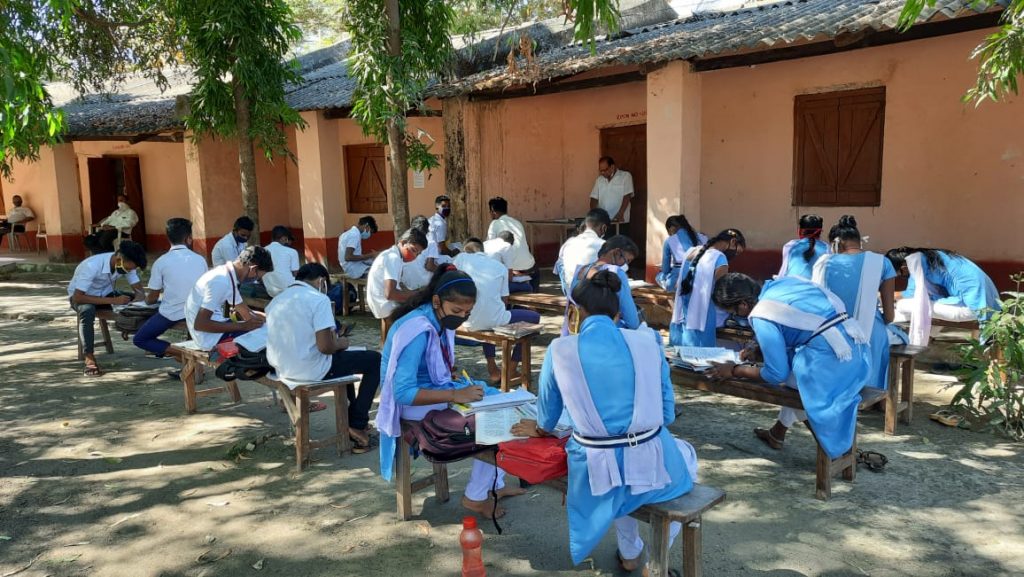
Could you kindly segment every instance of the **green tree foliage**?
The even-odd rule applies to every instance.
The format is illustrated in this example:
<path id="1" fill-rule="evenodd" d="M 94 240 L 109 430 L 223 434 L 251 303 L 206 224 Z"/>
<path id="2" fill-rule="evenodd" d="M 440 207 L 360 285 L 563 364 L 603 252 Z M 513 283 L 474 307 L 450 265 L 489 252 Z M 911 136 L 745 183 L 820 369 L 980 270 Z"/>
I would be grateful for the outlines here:
<path id="1" fill-rule="evenodd" d="M 963 99 L 979 105 L 986 100 L 997 101 L 1011 93 L 1015 95 L 1019 94 L 1019 80 L 1024 71 L 1024 0 L 1012 0 L 1001 16 L 1000 30 L 989 36 L 972 52 L 971 57 L 979 60 L 979 72 L 975 86 L 969 89 Z M 926 7 L 934 7 L 936 0 L 908 0 L 900 17 L 900 28 L 905 30 L 915 23 Z M 996 3 L 992 0 L 973 0 L 972 5 L 979 8 L 989 8 Z"/>

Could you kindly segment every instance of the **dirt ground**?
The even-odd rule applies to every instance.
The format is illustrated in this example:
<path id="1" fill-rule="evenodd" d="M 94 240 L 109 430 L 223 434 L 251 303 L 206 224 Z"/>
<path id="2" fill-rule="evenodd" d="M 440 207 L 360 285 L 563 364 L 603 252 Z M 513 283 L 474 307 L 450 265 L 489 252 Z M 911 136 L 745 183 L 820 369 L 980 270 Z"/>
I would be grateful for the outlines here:
<path id="1" fill-rule="evenodd" d="M 65 301 L 68 275 L 20 273 L 0 283 L 0 576 L 348 576 L 459 575 L 458 533 L 463 512 L 457 502 L 469 468 L 452 466 L 453 500 L 439 505 L 427 490 L 414 498 L 415 519 L 404 523 L 396 521 L 394 490 L 378 477 L 377 452 L 340 458 L 325 448 L 313 453 L 318 462 L 301 474 L 294 474 L 294 454 L 286 415 L 272 406 L 268 390 L 258 385 L 242 384 L 243 402 L 235 406 L 225 396 L 200 399 L 198 415 L 184 415 L 181 384 L 165 376 L 173 361 L 150 359 L 115 335 L 115 354 L 98 354 L 106 375 L 99 379 L 83 377 L 75 355 L 74 318 Z M 1021 445 L 989 435 L 942 427 L 926 417 L 952 394 L 941 387 L 954 379 L 918 371 L 914 424 L 900 426 L 896 437 L 883 436 L 879 412 L 861 415 L 860 447 L 885 453 L 891 461 L 883 474 L 861 469 L 854 484 L 837 480 L 831 502 L 814 500 L 814 446 L 806 429 L 795 429 L 782 453 L 770 451 L 751 436 L 751 426 L 772 424 L 775 412 L 770 406 L 688 391 L 676 394 L 682 411 L 671 430 L 696 445 L 700 461 L 700 482 L 726 489 L 728 498 L 704 518 L 704 569 L 707 576 L 837 577 L 842 576 L 995 576 L 1024 574 L 1024 458 Z M 573 568 L 566 548 L 567 528 L 560 494 L 534 487 L 527 496 L 510 500 L 501 537 L 486 523 L 484 553 L 490 576 L 616 575 L 614 536 L 608 535 L 586 563 Z M 376 322 L 359 314 L 356 344 L 374 346 L 379 337 Z M 459 348 L 460 360 L 477 378 L 486 375 L 478 349 Z M 330 430 L 330 410 L 312 416 L 313 435 Z M 258 446 L 243 459 L 228 459 L 229 450 L 252 442 Z"/>

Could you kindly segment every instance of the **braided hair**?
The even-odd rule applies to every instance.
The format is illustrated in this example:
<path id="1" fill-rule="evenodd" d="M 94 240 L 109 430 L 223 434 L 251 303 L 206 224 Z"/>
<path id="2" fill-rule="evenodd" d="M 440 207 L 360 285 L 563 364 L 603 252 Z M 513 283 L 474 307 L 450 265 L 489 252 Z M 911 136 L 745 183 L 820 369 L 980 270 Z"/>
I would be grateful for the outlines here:
<path id="1" fill-rule="evenodd" d="M 427 285 L 394 310 L 390 317 L 392 321 L 396 321 L 410 312 L 429 302 L 436 294 L 443 302 L 458 299 L 476 300 L 477 290 L 474 282 L 451 282 L 461 279 L 472 279 L 467 273 L 460 271 L 452 264 L 446 263 L 438 266 Z"/>
<path id="2" fill-rule="evenodd" d="M 693 246 L 697 245 L 699 242 L 698 236 L 696 232 L 683 214 L 669 216 L 665 223 L 666 229 L 671 228 L 676 228 L 685 231 Z"/>
<path id="3" fill-rule="evenodd" d="M 707 251 L 711 247 L 718 242 L 730 242 L 736 239 L 738 246 L 746 248 L 746 243 L 745 238 L 742 232 L 737 229 L 731 228 L 722 231 L 715 236 L 709 239 L 689 262 L 686 277 L 680 281 L 679 292 L 682 295 L 687 295 L 692 293 L 693 287 L 695 281 L 696 269 L 701 259 Z"/>
<path id="4" fill-rule="evenodd" d="M 616 273 L 607 270 L 603 270 L 596 273 L 593 277 L 582 279 L 575 287 L 572 292 L 572 298 L 576 305 L 590 315 L 602 315 L 614 318 L 620 311 L 618 294 L 622 287 L 622 283 Z"/>
<path id="5" fill-rule="evenodd" d="M 799 237 L 802 239 L 809 239 L 809 246 L 802 255 L 806 263 L 810 263 L 815 254 L 816 242 L 820 237 L 822 232 L 824 222 L 821 216 L 814 214 L 805 214 L 800 217 L 799 222 Z"/>

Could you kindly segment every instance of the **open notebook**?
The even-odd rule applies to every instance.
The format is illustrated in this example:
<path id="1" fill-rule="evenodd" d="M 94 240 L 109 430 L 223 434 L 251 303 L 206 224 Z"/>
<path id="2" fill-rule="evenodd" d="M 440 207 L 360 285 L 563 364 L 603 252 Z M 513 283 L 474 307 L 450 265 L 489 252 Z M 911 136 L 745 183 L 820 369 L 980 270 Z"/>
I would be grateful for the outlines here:
<path id="1" fill-rule="evenodd" d="M 740 362 L 737 351 L 720 347 L 699 347 L 679 346 L 675 348 L 676 356 L 670 360 L 673 365 L 693 371 L 702 372 L 710 369 L 713 363 Z"/>

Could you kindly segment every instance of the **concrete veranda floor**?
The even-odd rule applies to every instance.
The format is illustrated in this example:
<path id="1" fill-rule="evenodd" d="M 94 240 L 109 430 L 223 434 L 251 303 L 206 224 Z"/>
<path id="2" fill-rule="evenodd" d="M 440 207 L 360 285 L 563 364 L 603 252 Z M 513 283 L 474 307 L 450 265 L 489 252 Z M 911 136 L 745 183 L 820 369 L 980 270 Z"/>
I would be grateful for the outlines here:
<path id="1" fill-rule="evenodd" d="M 234 406 L 224 397 L 201 398 L 199 414 L 184 415 L 181 384 L 164 376 L 173 363 L 149 358 L 115 336 L 115 354 L 98 356 L 107 374 L 100 379 L 84 378 L 75 356 L 74 320 L 66 300 L 67 273 L 15 273 L 0 281 L 0 570 L 2 576 L 34 563 L 19 576 L 327 576 L 458 575 L 459 494 L 469 468 L 452 466 L 453 501 L 440 505 L 425 491 L 413 501 L 418 515 L 406 524 L 396 521 L 394 491 L 377 476 L 377 453 L 339 458 L 326 449 L 314 453 L 319 462 L 296 476 L 286 416 L 271 406 L 269 392 L 258 385 L 242 384 L 244 402 Z M 891 464 L 879 475 L 861 469 L 854 484 L 837 481 L 831 502 L 814 500 L 814 444 L 806 430 L 796 429 L 782 452 L 769 451 L 750 435 L 751 426 L 771 424 L 775 413 L 769 406 L 713 395 L 679 391 L 681 413 L 671 430 L 696 445 L 701 464 L 700 481 L 727 490 L 728 500 L 704 518 L 704 569 L 707 576 L 988 576 L 1024 574 L 1024 458 L 1021 445 L 985 434 L 946 428 L 929 421 L 926 415 L 949 398 L 948 377 L 919 371 L 915 422 L 888 438 L 881 433 L 881 414 L 867 413 L 860 418 L 860 445 L 887 454 Z M 484 553 L 490 576 L 616 575 L 613 536 L 607 536 L 588 562 L 573 568 L 567 554 L 565 517 L 560 495 L 534 488 L 527 496 L 510 500 L 501 537 L 486 523 Z M 355 344 L 376 346 L 378 323 L 358 314 Z M 476 377 L 485 375 L 478 349 L 459 348 L 459 359 Z M 231 447 L 266 439 L 243 460 L 228 460 Z M 329 430 L 328 411 L 312 415 L 314 434 Z M 552 333 L 557 321 L 547 318 Z"/>

